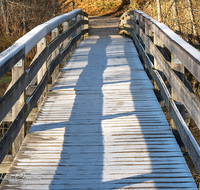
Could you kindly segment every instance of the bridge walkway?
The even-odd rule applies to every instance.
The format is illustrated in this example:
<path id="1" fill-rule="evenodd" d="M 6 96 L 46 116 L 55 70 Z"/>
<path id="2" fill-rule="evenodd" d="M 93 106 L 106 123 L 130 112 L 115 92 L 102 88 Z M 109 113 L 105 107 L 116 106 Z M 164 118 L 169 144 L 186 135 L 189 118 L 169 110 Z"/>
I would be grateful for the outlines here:
<path id="1" fill-rule="evenodd" d="M 103 189 L 145 189 L 180 190 L 184 189 L 197 190 L 196 186 L 186 163 L 171 131 L 160 106 L 153 91 L 153 87 L 144 70 L 135 47 L 130 39 L 117 35 L 91 35 L 80 45 L 68 63 L 62 70 L 56 82 L 49 93 L 45 102 L 36 120 L 30 130 L 4 181 L 1 185 L 0 189 Z"/>

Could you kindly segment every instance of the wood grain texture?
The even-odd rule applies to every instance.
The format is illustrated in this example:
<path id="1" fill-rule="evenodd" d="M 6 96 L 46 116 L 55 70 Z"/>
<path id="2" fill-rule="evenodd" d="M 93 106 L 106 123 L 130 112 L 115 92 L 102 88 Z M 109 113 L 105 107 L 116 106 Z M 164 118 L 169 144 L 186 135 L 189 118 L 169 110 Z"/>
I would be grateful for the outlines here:
<path id="1" fill-rule="evenodd" d="M 135 48 L 131 40 L 118 36 L 89 36 L 78 48 L 68 64 L 62 70 L 36 120 L 30 130 L 4 181 L 1 185 L 0 189 L 115 189 L 139 189 L 146 190 L 150 189 L 181 190 L 197 190 L 196 186 L 180 150 L 170 130 L 167 122 L 153 91 L 153 87 L 144 71 Z"/>

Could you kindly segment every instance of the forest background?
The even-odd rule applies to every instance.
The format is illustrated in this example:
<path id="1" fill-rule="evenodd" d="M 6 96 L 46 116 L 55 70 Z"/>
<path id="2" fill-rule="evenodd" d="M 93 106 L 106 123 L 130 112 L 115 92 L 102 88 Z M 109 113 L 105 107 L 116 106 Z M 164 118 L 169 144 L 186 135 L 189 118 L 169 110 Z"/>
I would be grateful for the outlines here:
<path id="1" fill-rule="evenodd" d="M 168 26 L 177 33 L 185 40 L 192 44 L 199 49 L 200 19 L 200 0 L 74 0 L 74 4 L 71 0 L 6 0 L 0 0 L 0 52 L 1 52 L 11 45 L 19 38 L 32 29 L 36 26 L 54 17 L 72 10 L 72 3 L 75 9 L 80 8 L 87 12 L 90 15 L 104 15 L 119 16 L 127 10 L 132 9 L 139 9 L 155 19 L 162 22 Z"/>

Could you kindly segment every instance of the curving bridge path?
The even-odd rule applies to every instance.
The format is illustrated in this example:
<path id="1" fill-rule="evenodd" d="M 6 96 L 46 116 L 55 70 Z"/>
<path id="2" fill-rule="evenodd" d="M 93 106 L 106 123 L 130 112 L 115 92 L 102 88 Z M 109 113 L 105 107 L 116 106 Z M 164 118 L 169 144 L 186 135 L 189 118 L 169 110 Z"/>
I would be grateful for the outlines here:
<path id="1" fill-rule="evenodd" d="M 25 139 L 5 179 L 1 185 L 0 189 L 90 189 L 115 189 L 162 190 L 197 190 L 196 186 L 186 163 L 171 131 L 160 106 L 153 91 L 153 87 L 144 70 L 133 42 L 129 39 L 115 34 L 117 23 L 108 22 L 106 28 L 95 26 L 95 19 L 103 18 L 90 18 L 93 29 L 90 36 L 79 46 L 67 65 L 62 70 L 56 82 L 49 93 L 45 102 L 37 118 Z"/>

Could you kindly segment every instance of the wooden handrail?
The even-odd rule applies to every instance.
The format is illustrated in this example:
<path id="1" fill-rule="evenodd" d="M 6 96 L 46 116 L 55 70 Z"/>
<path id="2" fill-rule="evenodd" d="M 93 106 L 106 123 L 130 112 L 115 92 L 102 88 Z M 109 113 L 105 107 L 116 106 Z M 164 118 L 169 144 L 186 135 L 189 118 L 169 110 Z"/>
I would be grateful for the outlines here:
<path id="1" fill-rule="evenodd" d="M 200 171 L 200 148 L 186 124 L 178 109 L 177 108 L 176 103 L 172 98 L 163 80 L 163 78 L 160 74 L 156 69 L 155 64 L 158 64 L 160 71 L 164 74 L 167 79 L 181 102 L 186 108 L 200 130 L 200 103 L 198 99 L 192 91 L 189 85 L 184 83 L 172 68 L 170 63 L 166 60 L 164 56 L 155 43 L 151 39 L 151 35 L 158 38 L 171 53 L 178 58 L 183 65 L 200 81 L 200 52 L 193 47 L 182 39 L 170 29 L 163 24 L 156 21 L 144 13 L 138 10 L 130 10 L 122 15 L 120 19 L 119 29 L 121 34 L 126 34 L 131 36 L 145 64 L 157 85 L 165 102 L 171 116 L 177 128 L 182 140 L 185 145 L 194 164 L 199 173 Z M 151 61 L 148 54 L 151 54 L 154 58 L 154 65 Z"/>
<path id="2" fill-rule="evenodd" d="M 44 91 L 51 76 L 55 69 L 62 61 L 70 51 L 83 36 L 88 33 L 88 15 L 80 9 L 68 13 L 57 17 L 43 24 L 38 26 L 17 41 L 16 40 L 15 44 L 0 54 L 0 78 L 10 70 L 21 58 L 25 59 L 26 54 L 39 42 L 43 38 L 50 32 L 55 28 L 59 26 L 63 23 L 68 22 L 72 19 L 77 17 L 79 21 L 78 21 L 69 28 L 61 33 L 44 48 L 33 62 L 24 72 L 0 100 L 0 123 L 7 114 L 16 103 L 20 97 L 25 91 L 28 86 L 44 65 L 45 62 L 50 55 L 69 37 L 76 32 L 75 36 L 73 36 L 67 46 L 62 49 L 53 59 L 50 63 L 46 64 L 46 71 L 42 75 L 38 85 L 30 97 L 22 104 L 22 108 L 19 112 L 4 136 L 0 142 L 0 163 L 1 163 L 19 133 L 29 114 L 36 104 L 40 98 Z"/>
<path id="3" fill-rule="evenodd" d="M 10 47 L 0 54 L 0 78 L 5 74 L 25 55 L 45 36 L 55 28 L 67 21 L 69 21 L 73 18 L 79 14 L 82 14 L 83 16 L 87 16 L 87 13 L 83 12 L 80 8 L 69 13 L 67 13 L 63 15 L 58 16 L 40 25 L 39 25 L 26 34 L 18 40 Z"/>

